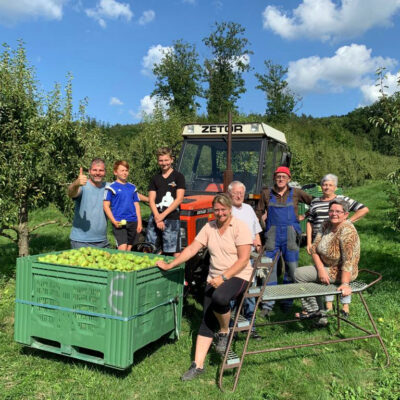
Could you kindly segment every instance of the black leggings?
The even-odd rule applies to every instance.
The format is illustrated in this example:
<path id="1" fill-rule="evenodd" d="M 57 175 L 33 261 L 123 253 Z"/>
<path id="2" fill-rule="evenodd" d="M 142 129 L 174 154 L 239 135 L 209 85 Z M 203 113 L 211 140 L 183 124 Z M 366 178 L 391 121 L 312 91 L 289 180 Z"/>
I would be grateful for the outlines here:
<path id="1" fill-rule="evenodd" d="M 240 296 L 244 291 L 248 282 L 240 278 L 234 277 L 222 283 L 217 289 L 209 285 L 206 286 L 203 306 L 203 317 L 198 334 L 207 337 L 213 337 L 215 332 L 219 329 L 219 324 L 214 312 L 221 314 L 224 314 L 230 311 L 230 301 Z"/>

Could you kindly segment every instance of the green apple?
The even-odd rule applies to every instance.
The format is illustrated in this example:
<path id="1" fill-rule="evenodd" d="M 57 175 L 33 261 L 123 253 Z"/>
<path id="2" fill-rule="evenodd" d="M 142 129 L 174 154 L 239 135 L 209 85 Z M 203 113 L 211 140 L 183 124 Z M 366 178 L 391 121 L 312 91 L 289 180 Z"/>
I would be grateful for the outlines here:
<path id="1" fill-rule="evenodd" d="M 125 226 L 127 223 L 128 222 L 124 219 L 119 222 L 119 223 L 121 226 Z"/>

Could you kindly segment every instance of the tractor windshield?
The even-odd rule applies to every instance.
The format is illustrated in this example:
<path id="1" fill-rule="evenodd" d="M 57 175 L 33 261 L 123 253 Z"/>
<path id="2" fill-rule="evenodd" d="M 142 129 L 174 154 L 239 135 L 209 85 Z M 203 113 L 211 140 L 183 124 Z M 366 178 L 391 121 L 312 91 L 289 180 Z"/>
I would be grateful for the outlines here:
<path id="1" fill-rule="evenodd" d="M 227 153 L 227 143 L 221 139 L 189 139 L 184 141 L 178 168 L 181 173 L 185 176 L 186 184 L 186 193 L 204 193 L 211 194 L 219 192 L 223 192 L 223 173 L 226 169 Z M 233 180 L 239 180 L 245 184 L 247 193 L 256 193 L 257 178 L 260 170 L 260 159 L 262 148 L 262 139 L 252 139 L 250 140 L 238 139 L 232 141 L 232 156 L 231 160 L 233 175 Z"/>

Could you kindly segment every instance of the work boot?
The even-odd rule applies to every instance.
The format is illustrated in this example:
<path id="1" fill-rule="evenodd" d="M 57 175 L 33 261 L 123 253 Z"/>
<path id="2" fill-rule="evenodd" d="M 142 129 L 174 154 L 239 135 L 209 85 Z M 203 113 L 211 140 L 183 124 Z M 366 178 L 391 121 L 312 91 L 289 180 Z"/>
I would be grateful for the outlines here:
<path id="1" fill-rule="evenodd" d="M 197 366 L 195 362 L 192 362 L 192 363 L 188 371 L 182 375 L 181 380 L 184 381 L 188 381 L 196 378 L 200 375 L 204 373 L 204 368 L 197 368 Z"/>

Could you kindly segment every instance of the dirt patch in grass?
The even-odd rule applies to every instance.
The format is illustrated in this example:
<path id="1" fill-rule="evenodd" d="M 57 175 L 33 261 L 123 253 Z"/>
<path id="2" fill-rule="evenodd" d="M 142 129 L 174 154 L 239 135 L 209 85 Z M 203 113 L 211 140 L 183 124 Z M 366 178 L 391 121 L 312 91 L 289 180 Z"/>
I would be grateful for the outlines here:
<path id="1" fill-rule="evenodd" d="M 307 366 L 313 365 L 314 364 L 313 360 L 312 360 L 308 358 L 303 358 L 302 361 L 303 364 Z"/>

